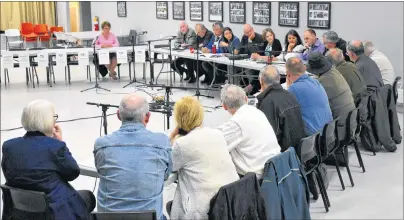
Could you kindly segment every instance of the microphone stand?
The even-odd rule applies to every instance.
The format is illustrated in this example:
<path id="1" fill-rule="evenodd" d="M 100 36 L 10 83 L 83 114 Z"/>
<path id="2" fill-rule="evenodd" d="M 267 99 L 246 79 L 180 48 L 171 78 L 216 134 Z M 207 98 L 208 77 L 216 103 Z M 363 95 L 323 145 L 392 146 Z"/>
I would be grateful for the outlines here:
<path id="1" fill-rule="evenodd" d="M 197 62 L 196 61 L 197 65 L 197 70 L 196 75 L 197 79 L 196 84 L 196 92 L 194 96 L 197 96 L 198 101 L 200 96 L 210 98 L 214 98 L 213 96 L 205 95 L 204 95 L 200 93 L 199 76 L 199 40 L 197 36 L 196 42 L 197 40 L 196 45 L 197 45 L 196 49 L 197 55 L 197 60 L 196 58 Z"/>
<path id="2" fill-rule="evenodd" d="M 93 44 L 93 56 L 95 60 L 95 75 L 96 81 L 94 87 L 88 88 L 80 91 L 83 92 L 88 91 L 94 89 L 99 89 L 110 92 L 111 91 L 107 89 L 100 86 L 99 86 L 98 82 L 99 68 L 99 57 L 97 57 L 95 46 L 96 40 L 97 42 L 98 37 L 97 37 Z"/>
<path id="3" fill-rule="evenodd" d="M 171 41 L 175 38 L 170 38 L 168 39 L 169 43 L 169 65 L 171 65 L 172 61 L 172 48 Z M 173 68 L 169 67 L 170 82 L 170 86 L 173 86 L 172 77 L 172 69 Z"/>
<path id="4" fill-rule="evenodd" d="M 88 102 L 85 104 L 90 105 L 94 105 L 98 107 L 102 106 L 101 107 L 102 113 L 102 117 L 104 130 L 104 134 L 107 135 L 107 121 L 106 112 L 110 107 L 119 108 L 119 106 L 106 104 L 96 103 Z"/>
<path id="5" fill-rule="evenodd" d="M 144 85 L 148 84 L 145 82 L 141 82 L 137 81 L 136 76 L 136 70 L 135 72 L 136 67 L 136 63 L 135 56 L 136 58 L 135 51 L 135 42 L 134 38 L 139 35 L 136 34 L 135 35 L 131 37 L 132 47 L 132 53 L 133 69 L 133 76 L 134 76 L 132 81 L 124 86 L 122 87 L 124 88 L 128 87 L 128 86 L 133 84 L 135 83 L 139 83 Z M 145 80 L 146 82 L 146 79 Z"/>

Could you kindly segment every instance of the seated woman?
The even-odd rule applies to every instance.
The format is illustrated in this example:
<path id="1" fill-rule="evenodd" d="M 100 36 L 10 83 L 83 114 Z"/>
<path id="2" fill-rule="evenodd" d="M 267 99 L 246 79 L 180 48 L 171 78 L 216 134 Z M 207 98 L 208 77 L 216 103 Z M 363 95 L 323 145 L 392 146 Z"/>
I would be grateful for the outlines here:
<path id="1" fill-rule="evenodd" d="M 174 201 L 167 203 L 167 211 L 170 215 L 170 219 L 208 219 L 209 203 L 213 196 L 218 192 L 219 188 L 240 179 L 227 149 L 226 141 L 220 131 L 212 128 L 202 127 L 204 115 L 204 110 L 200 102 L 192 97 L 185 97 L 176 102 L 174 109 L 175 120 L 177 124 L 177 128 L 171 133 L 170 137 L 173 143 L 172 151 L 173 167 L 173 171 L 178 171 L 178 178 L 179 182 L 174 197 Z"/>
<path id="2" fill-rule="evenodd" d="M 262 47 L 264 51 L 259 53 L 253 53 L 250 57 L 254 60 L 260 59 L 258 60 L 268 60 L 269 55 L 273 56 L 271 57 L 276 57 L 280 55 L 282 50 L 282 48 L 281 44 L 279 40 L 275 38 L 275 34 L 271 28 L 265 28 L 263 32 L 262 36 L 265 42 L 264 43 L 263 47 Z"/>
<path id="3" fill-rule="evenodd" d="M 219 46 L 219 50 L 223 53 L 234 53 L 234 50 L 239 47 L 240 43 L 240 40 L 235 36 L 234 35 L 231 28 L 227 27 L 225 28 L 224 29 L 224 37 L 223 41 L 220 42 Z"/>
<path id="4" fill-rule="evenodd" d="M 25 190 L 37 191 L 46 193 L 51 211 L 52 219 L 64 219 L 87 220 L 91 219 L 89 213 L 95 208 L 96 202 L 95 197 L 91 191 L 84 190 L 77 191 L 67 182 L 72 181 L 78 177 L 81 172 L 77 163 L 62 140 L 62 132 L 60 127 L 55 123 L 58 116 L 54 114 L 54 107 L 50 102 L 42 100 L 35 100 L 28 104 L 23 110 L 21 120 L 23 128 L 28 132 L 22 137 L 14 138 L 3 143 L 2 150 L 3 153 L 1 166 L 8 186 Z M 3 219 L 40 219 L 44 219 L 44 216 L 38 217 L 37 215 L 18 210 L 14 210 L 9 206 L 11 201 L 6 201 L 3 213 Z"/>
<path id="5" fill-rule="evenodd" d="M 96 47 L 99 48 L 104 48 L 119 47 L 119 42 L 116 36 L 111 32 L 110 33 L 111 25 L 108 21 L 104 21 L 101 25 L 102 30 L 102 34 L 97 37 L 95 43 Z M 116 80 L 118 79 L 116 75 L 115 69 L 117 65 L 117 62 L 116 53 L 111 53 L 109 54 L 110 60 L 110 64 L 104 66 L 108 69 L 109 73 L 109 76 Z M 100 74 L 104 77 L 106 76 L 107 72 L 108 71 L 101 71 L 102 67 L 100 69 Z"/>
<path id="6" fill-rule="evenodd" d="M 294 29 L 292 29 L 286 34 L 285 39 L 285 46 L 282 51 L 283 51 L 279 56 L 273 59 L 274 60 L 284 61 L 286 62 L 289 58 L 294 57 L 300 57 L 305 48 L 299 35 Z"/>

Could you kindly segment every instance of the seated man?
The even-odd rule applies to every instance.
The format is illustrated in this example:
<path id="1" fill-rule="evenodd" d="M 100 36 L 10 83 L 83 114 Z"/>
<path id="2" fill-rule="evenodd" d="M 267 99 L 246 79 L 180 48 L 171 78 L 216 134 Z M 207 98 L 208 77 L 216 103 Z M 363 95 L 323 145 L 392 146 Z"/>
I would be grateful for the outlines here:
<path id="1" fill-rule="evenodd" d="M 325 47 L 323 43 L 317 38 L 316 33 L 313 29 L 307 29 L 304 33 L 304 37 L 305 45 L 304 45 L 306 49 L 302 55 L 301 58 L 305 63 L 308 61 L 308 57 L 309 53 L 313 52 L 317 52 L 324 53 L 325 49 Z"/>
<path id="2" fill-rule="evenodd" d="M 311 52 L 308 57 L 308 65 L 307 72 L 311 73 L 318 76 L 318 80 L 325 90 L 327 95 L 332 113 L 334 119 L 338 117 L 347 115 L 349 112 L 355 108 L 353 97 L 349 86 L 343 76 L 339 72 L 338 70 L 334 68 L 331 62 L 327 60 L 327 58 L 318 52 Z"/>
<path id="3" fill-rule="evenodd" d="M 370 41 L 365 41 L 364 44 L 365 55 L 369 57 L 374 61 L 375 61 L 380 70 L 382 77 L 383 81 L 387 84 L 393 84 L 393 83 L 395 79 L 395 75 L 393 67 L 387 56 L 378 50 L 374 47 L 372 42 Z"/>
<path id="4" fill-rule="evenodd" d="M 227 84 L 221 89 L 221 99 L 223 108 L 229 112 L 232 116 L 230 120 L 217 128 L 223 133 L 223 134 L 227 143 L 228 149 L 231 155 L 236 168 L 237 173 L 242 176 L 249 172 L 253 172 L 256 173 L 258 178 L 261 179 L 266 161 L 272 157 L 280 153 L 280 147 L 273 129 L 263 113 L 256 108 L 247 104 L 247 97 L 241 87 L 235 85 Z"/>
<path id="5" fill-rule="evenodd" d="M 313 79 L 306 74 L 306 68 L 302 61 L 298 58 L 294 57 L 287 60 L 286 65 L 287 80 L 286 80 L 288 91 L 294 95 L 299 103 L 304 123 L 305 131 L 308 136 L 313 134 L 321 130 L 325 125 L 333 120 L 331 111 L 327 95 L 323 87 L 317 79 Z"/>
<path id="6" fill-rule="evenodd" d="M 376 63 L 372 59 L 365 55 L 364 45 L 360 41 L 356 40 L 349 42 L 347 48 L 347 52 L 350 58 L 356 65 L 356 67 L 358 71 L 362 76 L 365 81 L 367 86 L 374 87 L 378 88 L 383 86 L 384 85 L 380 70 Z"/>
<path id="7" fill-rule="evenodd" d="M 196 35 L 194 31 L 190 28 L 188 26 L 183 20 L 181 23 L 180 21 L 180 31 L 178 32 L 177 39 L 175 43 L 175 46 L 180 47 L 187 47 L 185 48 L 192 47 L 196 48 Z M 187 77 L 183 80 L 189 80 L 188 83 L 194 83 L 196 80 L 194 72 L 193 60 L 189 59 L 181 58 L 177 58 L 171 63 L 171 67 L 173 70 L 178 72 L 181 76 L 185 73 L 186 73 Z M 187 69 L 181 66 L 185 64 L 187 68 Z"/>
<path id="8" fill-rule="evenodd" d="M 299 105 L 295 97 L 280 85 L 280 76 L 276 67 L 269 65 L 261 70 L 259 79 L 260 81 L 262 91 L 257 97 L 258 101 L 257 108 L 261 110 L 266 116 L 276 134 L 278 142 L 281 147 L 282 152 L 287 150 L 291 146 L 296 148 L 299 146 L 301 139 L 305 137 L 304 125 Z"/>
<path id="9" fill-rule="evenodd" d="M 340 39 L 338 35 L 336 32 L 332 31 L 328 31 L 323 34 L 323 43 L 326 49 L 324 50 L 324 54 L 331 49 L 332 49 L 336 48 L 341 50 L 345 61 L 349 62 L 351 61 L 346 51 L 346 46 L 347 42 L 341 38 Z"/>
<path id="10" fill-rule="evenodd" d="M 171 149 L 171 144 L 169 139 L 166 135 L 151 132 L 145 128 L 150 118 L 149 106 L 145 98 L 132 94 L 124 96 L 122 100 L 118 112 L 118 117 L 122 122 L 121 128 L 111 134 L 98 138 L 95 143 L 94 155 L 95 157 L 95 165 L 100 176 L 100 182 L 97 196 L 98 204 L 98 211 L 103 212 L 131 212 L 145 210 L 156 210 L 158 219 L 164 219 L 163 210 L 163 188 L 164 182 L 168 177 L 172 170 Z"/>
<path id="11" fill-rule="evenodd" d="M 349 86 L 351 90 L 355 104 L 359 104 L 358 103 L 366 93 L 366 84 L 364 80 L 357 70 L 355 64 L 351 63 L 352 62 L 347 62 L 344 60 L 343 51 L 337 48 L 333 48 L 328 51 L 326 55 L 329 57 L 335 67 L 341 74 L 345 79 Z"/>
<path id="12" fill-rule="evenodd" d="M 198 45 L 196 46 L 200 49 L 207 47 L 213 36 L 213 33 L 205 27 L 202 23 L 199 23 L 195 25 L 195 31 L 197 35 L 196 41 Z M 197 61 L 195 59 L 194 61 L 194 70 L 199 72 L 197 74 L 197 77 L 202 77 L 200 76 L 205 75 L 205 79 L 200 83 L 207 83 L 208 81 L 208 76 L 207 78 L 206 73 L 204 70 L 202 66 L 203 61 L 199 61 L 199 62 L 197 65 Z M 197 67 L 198 64 L 199 65 L 198 68 Z"/>

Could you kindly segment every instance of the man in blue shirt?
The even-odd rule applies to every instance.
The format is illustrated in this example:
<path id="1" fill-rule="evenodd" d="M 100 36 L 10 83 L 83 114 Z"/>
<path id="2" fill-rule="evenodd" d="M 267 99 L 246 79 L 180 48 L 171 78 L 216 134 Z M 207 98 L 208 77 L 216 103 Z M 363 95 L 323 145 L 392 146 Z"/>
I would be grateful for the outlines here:
<path id="1" fill-rule="evenodd" d="M 168 136 L 149 131 L 145 128 L 150 118 L 149 105 L 143 97 L 132 94 L 125 96 L 122 100 L 118 112 L 118 118 L 122 121 L 122 125 L 119 130 L 111 134 L 96 139 L 94 152 L 96 168 L 100 176 L 100 182 L 97 196 L 98 204 L 98 211 L 103 212 L 129 212 L 149 210 L 156 210 L 158 219 L 165 219 L 163 212 L 163 190 L 164 182 L 172 171 L 171 146 Z"/>
<path id="2" fill-rule="evenodd" d="M 294 95 L 299 103 L 305 127 L 305 131 L 307 135 L 311 135 L 321 130 L 325 125 L 333 120 L 331 111 L 327 95 L 322 85 L 317 80 L 310 77 L 306 74 L 306 67 L 300 59 L 295 57 L 296 58 L 290 58 L 286 63 L 287 83 L 288 91 Z"/>
<path id="3" fill-rule="evenodd" d="M 319 52 L 322 54 L 324 53 L 326 49 L 324 44 L 317 38 L 316 33 L 313 29 L 307 29 L 304 33 L 304 38 L 306 50 L 305 51 L 302 55 L 301 57 L 304 62 L 306 63 L 308 60 L 308 54 L 312 52 Z"/>

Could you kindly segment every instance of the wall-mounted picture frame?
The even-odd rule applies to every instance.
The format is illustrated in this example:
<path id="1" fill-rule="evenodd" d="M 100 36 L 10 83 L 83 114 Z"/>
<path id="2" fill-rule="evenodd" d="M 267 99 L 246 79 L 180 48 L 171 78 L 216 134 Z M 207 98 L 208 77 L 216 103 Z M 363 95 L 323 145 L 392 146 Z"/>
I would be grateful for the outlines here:
<path id="1" fill-rule="evenodd" d="M 298 27 L 299 25 L 299 2 L 279 2 L 278 19 L 278 25 L 281 26 Z"/>
<path id="2" fill-rule="evenodd" d="M 209 11 L 208 9 L 209 15 L 209 21 L 213 22 L 215 21 L 219 21 L 223 22 L 223 2 L 209 1 Z"/>
<path id="3" fill-rule="evenodd" d="M 127 17 L 127 10 L 126 1 L 117 1 L 117 13 L 118 17 Z"/>
<path id="4" fill-rule="evenodd" d="M 246 21 L 246 2 L 241 2 L 239 1 L 235 2 L 230 1 L 232 2 L 229 2 L 229 19 L 230 23 L 240 23 L 244 24 Z"/>
<path id="5" fill-rule="evenodd" d="M 310 28 L 326 29 L 330 29 L 331 27 L 331 2 L 308 2 L 308 9 L 307 26 Z"/>
<path id="6" fill-rule="evenodd" d="M 189 6 L 190 20 L 193 21 L 203 21 L 203 2 L 201 1 L 191 1 L 190 3 L 189 1 Z"/>
<path id="7" fill-rule="evenodd" d="M 172 3 L 173 19 L 176 20 L 185 20 L 185 2 L 181 1 L 175 1 L 173 2 Z"/>
<path id="8" fill-rule="evenodd" d="M 271 25 L 271 2 L 253 2 L 253 24 L 262 25 Z"/>
<path id="9" fill-rule="evenodd" d="M 166 1 L 156 1 L 156 18 L 159 19 L 168 19 L 168 2 Z"/>

